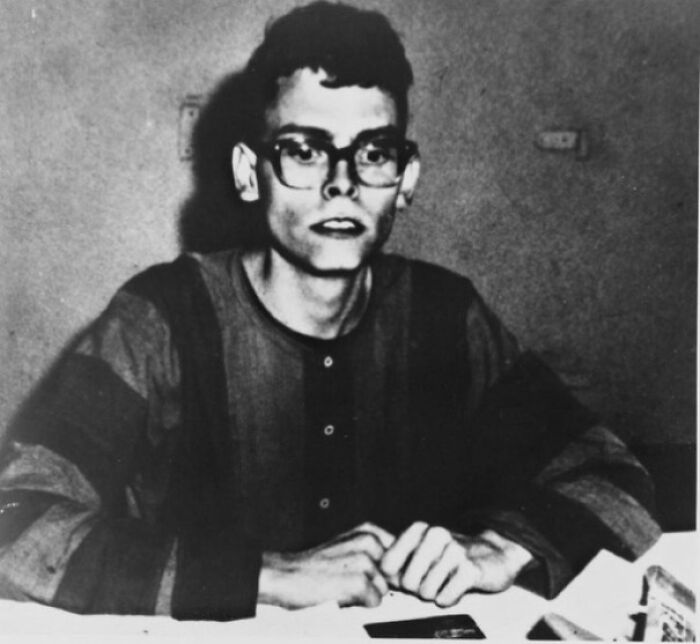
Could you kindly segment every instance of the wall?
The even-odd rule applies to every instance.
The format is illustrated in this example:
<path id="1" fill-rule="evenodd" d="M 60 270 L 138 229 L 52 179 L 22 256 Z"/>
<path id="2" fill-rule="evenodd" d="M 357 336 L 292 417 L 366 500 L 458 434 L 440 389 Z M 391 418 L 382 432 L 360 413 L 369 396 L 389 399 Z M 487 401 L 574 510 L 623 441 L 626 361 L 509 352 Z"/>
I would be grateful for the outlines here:
<path id="1" fill-rule="evenodd" d="M 698 58 L 700 12 L 695 1 L 402 0 L 355 3 L 384 9 L 403 35 L 416 72 L 411 132 L 420 143 L 425 167 L 421 191 L 411 212 L 399 223 L 390 248 L 442 263 L 469 276 L 524 344 L 542 351 L 585 399 L 606 415 L 626 436 L 647 442 L 691 442 L 695 435 L 695 363 Z M 282 13 L 295 2 L 276 0 L 108 0 L 0 1 L 0 35 L 5 53 L 0 61 L 1 242 L 0 428 L 69 338 L 101 310 L 116 287 L 137 270 L 177 253 L 177 212 L 190 190 L 189 168 L 177 158 L 177 107 L 186 94 L 208 92 L 222 75 L 241 66 L 260 37 L 267 16 Z M 591 145 L 588 159 L 539 150 L 533 143 L 539 131 L 559 127 L 585 130 Z"/>

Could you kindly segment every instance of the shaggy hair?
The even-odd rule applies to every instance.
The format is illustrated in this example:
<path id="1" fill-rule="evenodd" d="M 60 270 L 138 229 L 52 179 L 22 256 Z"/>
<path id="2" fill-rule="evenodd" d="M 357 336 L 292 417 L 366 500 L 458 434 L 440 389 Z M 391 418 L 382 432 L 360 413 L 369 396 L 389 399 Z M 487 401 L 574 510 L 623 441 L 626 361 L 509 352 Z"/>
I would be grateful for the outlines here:
<path id="1" fill-rule="evenodd" d="M 297 69 L 309 68 L 317 71 L 322 69 L 330 76 L 323 84 L 329 87 L 351 86 L 378 87 L 388 92 L 396 103 L 400 127 L 405 130 L 408 109 L 407 96 L 414 75 L 400 39 L 385 16 L 375 11 L 362 10 L 348 5 L 320 1 L 295 9 L 268 25 L 263 42 L 254 52 L 246 68 L 246 72 L 267 108 L 277 97 L 278 79 L 292 75 Z"/>
<path id="2" fill-rule="evenodd" d="M 405 132 L 408 115 L 408 92 L 413 80 L 413 73 L 398 35 L 385 16 L 375 11 L 362 10 L 348 5 L 319 1 L 295 9 L 268 24 L 263 41 L 254 52 L 245 68 L 224 78 L 209 98 L 200 115 L 192 137 L 194 191 L 182 208 L 180 218 L 180 237 L 183 250 L 210 252 L 238 246 L 250 247 L 264 244 L 267 234 L 258 212 L 259 204 L 246 204 L 241 201 L 233 185 L 230 162 L 232 148 L 237 142 L 258 143 L 263 132 L 265 111 L 276 99 L 280 80 L 303 68 L 322 69 L 329 75 L 324 84 L 331 87 L 349 86 L 378 87 L 388 92 L 396 103 L 399 128 Z"/>

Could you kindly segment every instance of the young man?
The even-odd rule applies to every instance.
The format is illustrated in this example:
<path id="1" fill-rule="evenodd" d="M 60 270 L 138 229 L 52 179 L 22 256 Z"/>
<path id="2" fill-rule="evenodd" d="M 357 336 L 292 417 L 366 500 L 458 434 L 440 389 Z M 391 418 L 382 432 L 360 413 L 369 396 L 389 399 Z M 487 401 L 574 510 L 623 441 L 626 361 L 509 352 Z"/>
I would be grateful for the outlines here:
<path id="1" fill-rule="evenodd" d="M 296 10 L 274 22 L 243 73 L 249 122 L 231 149 L 232 180 L 239 200 L 264 223 L 264 243 L 214 254 L 191 254 L 143 273 L 123 287 L 13 426 L 0 473 L 0 586 L 5 596 L 38 601 L 81 612 L 169 613 L 179 618 L 230 619 L 254 614 L 256 602 L 299 608 L 334 599 L 342 604 L 376 605 L 391 586 L 443 605 L 455 604 L 468 590 L 501 591 L 516 581 L 549 595 L 556 593 L 602 546 L 631 558 L 643 552 L 660 533 L 649 513 L 653 495 L 646 474 L 620 441 L 572 398 L 554 375 L 533 355 L 522 353 L 467 280 L 430 265 L 380 253 L 396 219 L 410 202 L 421 170 L 416 144 L 406 139 L 407 93 L 413 77 L 400 41 L 383 16 L 340 5 L 317 3 Z"/>

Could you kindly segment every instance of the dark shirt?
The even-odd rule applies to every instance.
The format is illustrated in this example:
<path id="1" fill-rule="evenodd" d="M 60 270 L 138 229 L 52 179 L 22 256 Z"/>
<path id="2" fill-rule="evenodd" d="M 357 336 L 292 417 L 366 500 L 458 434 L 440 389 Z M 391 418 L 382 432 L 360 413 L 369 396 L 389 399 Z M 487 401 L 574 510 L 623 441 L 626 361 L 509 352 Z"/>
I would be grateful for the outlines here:
<path id="1" fill-rule="evenodd" d="M 602 547 L 632 559 L 646 550 L 660 534 L 649 512 L 653 502 L 649 478 L 624 445 L 569 394 L 555 375 L 533 355 L 522 351 L 466 279 L 432 265 L 381 255 L 373 264 L 373 290 L 363 319 L 351 333 L 333 341 L 314 340 L 289 331 L 270 316 L 251 291 L 237 252 L 187 258 L 153 269 L 126 284 L 39 391 L 12 428 L 0 480 L 3 508 L 0 518 L 0 588 L 5 596 L 36 600 L 81 612 L 172 613 L 175 617 L 229 619 L 254 613 L 261 550 L 303 550 L 366 520 L 397 533 L 419 518 L 467 535 L 489 527 L 530 549 L 537 562 L 519 581 L 551 597 Z"/>

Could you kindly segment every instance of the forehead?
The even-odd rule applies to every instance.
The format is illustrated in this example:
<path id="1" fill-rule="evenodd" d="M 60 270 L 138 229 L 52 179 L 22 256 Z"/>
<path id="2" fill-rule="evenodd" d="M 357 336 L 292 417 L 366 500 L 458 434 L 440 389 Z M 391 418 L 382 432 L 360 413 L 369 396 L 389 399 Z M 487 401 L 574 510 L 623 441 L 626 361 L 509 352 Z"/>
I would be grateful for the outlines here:
<path id="1" fill-rule="evenodd" d="M 293 125 L 316 128 L 327 131 L 336 145 L 347 145 L 361 132 L 391 125 L 397 126 L 397 112 L 395 102 L 389 93 L 377 87 L 364 88 L 357 86 L 347 86 L 330 88 L 320 84 L 328 77 L 324 70 L 316 71 L 307 68 L 298 70 L 290 76 L 279 81 L 279 91 L 275 102 L 265 111 L 267 135 L 271 135 L 283 127 Z"/>

